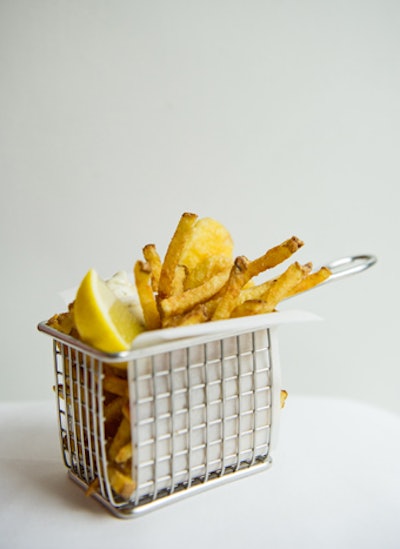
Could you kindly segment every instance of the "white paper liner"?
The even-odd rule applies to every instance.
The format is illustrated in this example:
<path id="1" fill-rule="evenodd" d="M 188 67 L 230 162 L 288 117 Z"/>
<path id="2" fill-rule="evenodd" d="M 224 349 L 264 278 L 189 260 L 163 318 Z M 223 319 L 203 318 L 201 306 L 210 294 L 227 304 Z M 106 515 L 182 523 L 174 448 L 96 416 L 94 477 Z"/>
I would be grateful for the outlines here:
<path id="1" fill-rule="evenodd" d="M 135 339 L 132 345 L 132 349 L 138 349 L 184 339 L 193 340 L 201 339 L 207 336 L 218 336 L 222 337 L 245 331 L 253 331 L 265 328 L 287 324 L 321 320 L 321 317 L 313 313 L 302 310 L 290 310 L 286 311 L 263 314 L 224 320 L 213 321 L 186 326 L 170 328 L 165 328 L 141 333 Z"/>

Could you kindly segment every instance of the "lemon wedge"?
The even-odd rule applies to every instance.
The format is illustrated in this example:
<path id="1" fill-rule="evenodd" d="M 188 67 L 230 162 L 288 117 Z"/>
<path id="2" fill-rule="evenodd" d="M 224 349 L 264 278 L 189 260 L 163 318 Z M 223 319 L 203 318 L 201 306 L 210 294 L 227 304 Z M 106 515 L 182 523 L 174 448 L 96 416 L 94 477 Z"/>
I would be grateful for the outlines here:
<path id="1" fill-rule="evenodd" d="M 100 277 L 95 270 L 91 269 L 84 277 L 78 289 L 74 305 L 74 320 L 78 333 L 83 341 L 102 351 L 113 353 L 124 351 L 129 349 L 135 337 L 144 329 L 127 304 L 120 300 Z"/>

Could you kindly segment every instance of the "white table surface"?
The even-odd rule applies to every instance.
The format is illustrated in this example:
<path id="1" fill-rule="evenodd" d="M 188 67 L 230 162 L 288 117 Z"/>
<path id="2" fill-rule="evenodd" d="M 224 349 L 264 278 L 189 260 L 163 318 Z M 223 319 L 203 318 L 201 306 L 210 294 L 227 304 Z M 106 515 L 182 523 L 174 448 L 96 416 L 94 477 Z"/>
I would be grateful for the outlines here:
<path id="1" fill-rule="evenodd" d="M 355 401 L 290 396 L 282 413 L 279 441 L 273 455 L 274 463 L 269 470 L 199 494 L 134 519 L 122 520 L 114 517 L 96 501 L 86 498 L 80 488 L 68 478 L 62 461 L 59 446 L 54 402 L 0 403 L 0 548 L 80 549 L 101 548 L 203 548 L 224 547 L 246 549 L 251 547 L 325 549 L 391 549 L 400 548 L 400 416 Z"/>

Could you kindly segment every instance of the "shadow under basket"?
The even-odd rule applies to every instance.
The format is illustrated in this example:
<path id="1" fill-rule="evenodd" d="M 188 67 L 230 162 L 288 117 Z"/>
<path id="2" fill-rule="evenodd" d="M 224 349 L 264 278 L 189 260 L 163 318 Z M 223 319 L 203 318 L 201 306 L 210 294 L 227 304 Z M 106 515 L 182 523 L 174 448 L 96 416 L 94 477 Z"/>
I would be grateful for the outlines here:
<path id="1" fill-rule="evenodd" d="M 56 396 L 61 447 L 65 464 L 72 479 L 119 517 L 134 517 L 198 492 L 267 469 L 271 463 L 270 452 L 276 432 L 280 408 L 280 383 L 276 326 L 251 328 L 247 325 L 228 334 L 210 334 L 166 342 L 118 354 L 102 353 L 65 334 L 58 332 L 43 322 L 38 327 L 53 338 L 54 363 L 56 380 Z"/>

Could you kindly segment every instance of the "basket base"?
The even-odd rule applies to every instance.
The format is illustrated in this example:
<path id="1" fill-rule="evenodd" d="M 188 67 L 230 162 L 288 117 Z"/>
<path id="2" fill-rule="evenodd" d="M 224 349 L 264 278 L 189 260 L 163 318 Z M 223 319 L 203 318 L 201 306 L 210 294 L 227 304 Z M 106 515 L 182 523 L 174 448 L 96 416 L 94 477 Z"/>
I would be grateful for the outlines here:
<path id="1" fill-rule="evenodd" d="M 207 480 L 207 482 L 200 482 L 187 488 L 180 489 L 173 493 L 138 505 L 128 502 L 126 504 L 116 507 L 98 493 L 94 493 L 90 496 L 98 501 L 105 507 L 115 516 L 122 519 L 134 518 L 145 514 L 178 501 L 186 497 L 190 497 L 202 492 L 222 485 L 231 482 L 236 481 L 248 476 L 262 472 L 270 468 L 272 464 L 272 458 L 268 457 L 264 462 L 257 463 L 249 467 L 238 470 L 226 475 Z M 85 491 L 87 489 L 87 485 L 71 471 L 68 471 L 68 476 Z"/>

